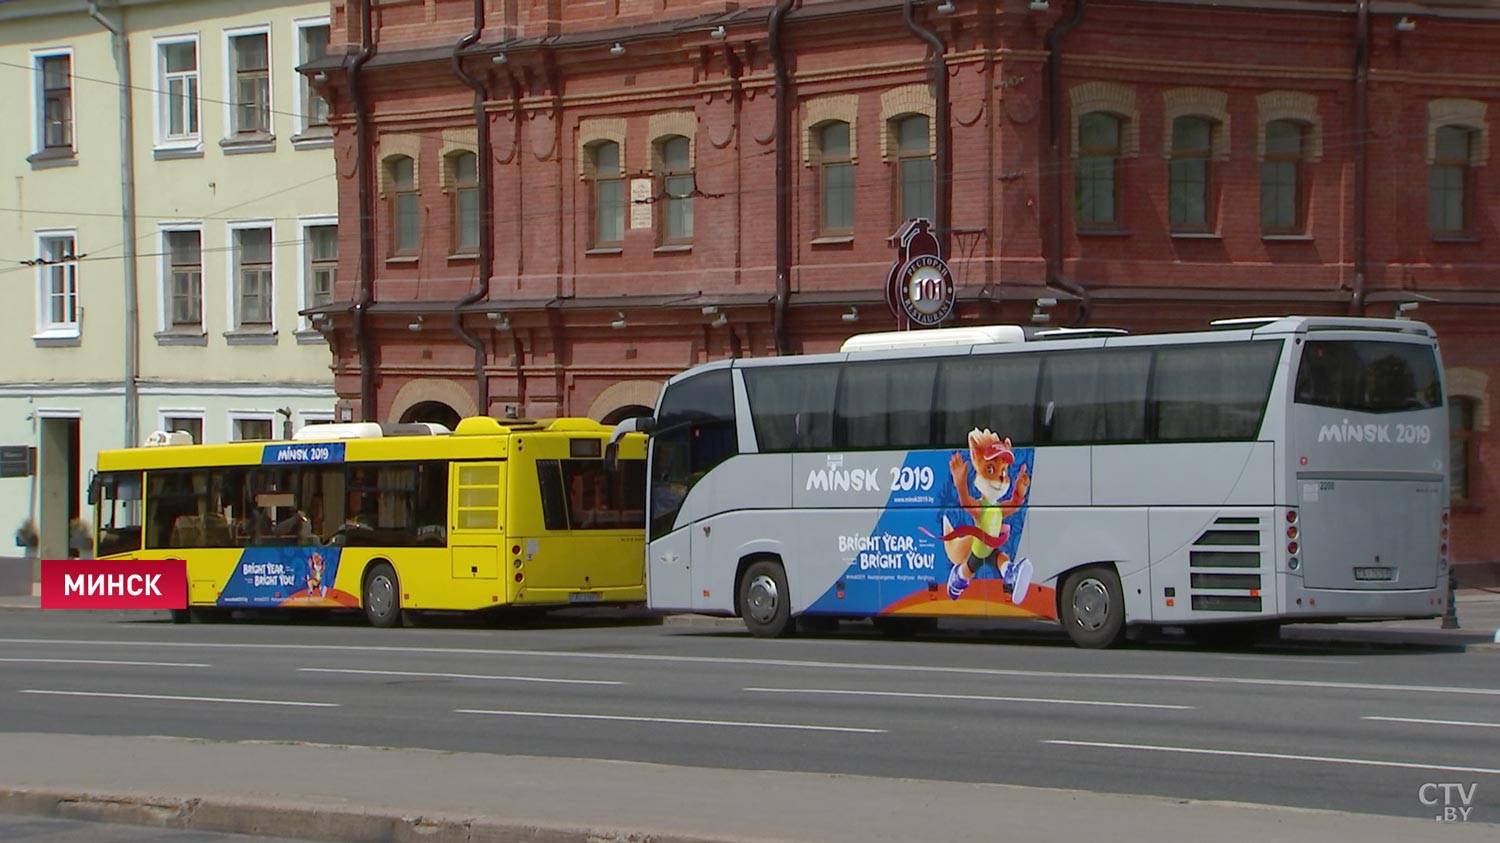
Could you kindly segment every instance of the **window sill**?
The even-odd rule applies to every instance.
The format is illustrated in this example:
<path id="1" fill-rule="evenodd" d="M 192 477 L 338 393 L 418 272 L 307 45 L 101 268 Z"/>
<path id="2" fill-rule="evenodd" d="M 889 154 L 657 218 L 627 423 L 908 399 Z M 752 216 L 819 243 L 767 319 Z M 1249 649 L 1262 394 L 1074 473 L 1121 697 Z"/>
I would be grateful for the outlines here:
<path id="1" fill-rule="evenodd" d="M 199 330 L 189 330 L 172 330 L 154 333 L 154 338 L 159 346 L 207 346 L 206 332 Z"/>
<path id="2" fill-rule="evenodd" d="M 76 152 L 72 148 L 64 149 L 45 149 L 28 156 L 27 160 L 33 170 L 48 169 L 52 168 L 77 166 Z"/>
<path id="3" fill-rule="evenodd" d="M 323 127 L 311 128 L 302 133 L 294 134 L 290 139 L 294 150 L 318 149 L 331 148 L 334 142 L 332 131 L 329 127 Z"/>
<path id="4" fill-rule="evenodd" d="M 816 246 L 831 245 L 845 245 L 854 243 L 854 236 L 852 235 L 836 235 L 820 236 L 815 238 L 810 241 L 810 245 Z"/>
<path id="5" fill-rule="evenodd" d="M 419 260 L 418 256 L 412 255 L 398 255 L 385 258 L 385 265 L 390 266 L 416 265 Z"/>
<path id="6" fill-rule="evenodd" d="M 1481 238 L 1477 235 L 1465 233 L 1459 233 L 1455 234 L 1432 234 L 1432 242 L 1437 243 L 1450 243 L 1471 244 L 1481 242 Z"/>
<path id="7" fill-rule="evenodd" d="M 1222 236 L 1215 232 L 1171 232 L 1171 239 L 1192 240 L 1222 240 Z"/>
<path id="8" fill-rule="evenodd" d="M 318 345 L 327 344 L 327 338 L 322 332 L 315 329 L 300 329 L 294 332 L 294 336 L 298 345 Z"/>
<path id="9" fill-rule="evenodd" d="M 682 244 L 664 244 L 654 248 L 653 254 L 691 253 L 693 247 L 691 243 L 684 243 Z"/>
<path id="10" fill-rule="evenodd" d="M 33 335 L 32 339 L 36 347 L 42 348 L 53 347 L 74 347 L 81 346 L 81 332 L 75 329 L 70 330 L 52 330 Z"/>
<path id="11" fill-rule="evenodd" d="M 153 151 L 154 160 L 164 160 L 202 158 L 204 153 L 201 143 L 196 143 L 188 146 L 176 146 L 156 147 Z"/>
<path id="12" fill-rule="evenodd" d="M 478 253 L 459 253 L 447 255 L 447 259 L 450 263 L 474 261 L 478 258 Z"/>
<path id="13" fill-rule="evenodd" d="M 274 135 L 262 133 L 257 133 L 221 139 L 218 144 L 226 155 L 272 152 L 276 149 L 276 140 Z"/>
<path id="14" fill-rule="evenodd" d="M 1129 237 L 1132 233 L 1130 230 L 1122 228 L 1108 228 L 1104 227 L 1096 228 L 1081 228 L 1076 228 L 1077 237 Z"/>
<path id="15" fill-rule="evenodd" d="M 589 249 L 585 251 L 584 255 L 621 255 L 623 252 L 623 248 L 618 246 L 612 247 L 598 247 Z"/>
<path id="16" fill-rule="evenodd" d="M 223 335 L 228 345 L 235 346 L 264 345 L 276 345 L 278 341 L 277 331 L 270 329 L 239 329 L 225 332 Z"/>
<path id="17" fill-rule="evenodd" d="M 1311 235 L 1305 234 L 1263 234 L 1261 239 L 1266 242 L 1312 242 L 1314 239 Z"/>

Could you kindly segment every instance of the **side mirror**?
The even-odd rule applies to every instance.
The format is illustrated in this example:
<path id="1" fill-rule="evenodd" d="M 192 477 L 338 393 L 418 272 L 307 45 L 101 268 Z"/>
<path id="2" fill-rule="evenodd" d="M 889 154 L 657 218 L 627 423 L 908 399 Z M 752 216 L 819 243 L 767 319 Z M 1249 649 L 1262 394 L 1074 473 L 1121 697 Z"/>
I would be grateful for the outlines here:
<path id="1" fill-rule="evenodd" d="M 88 483 L 87 501 L 90 506 L 97 506 L 101 500 L 102 494 L 102 478 L 95 472 L 91 470 Z"/>
<path id="2" fill-rule="evenodd" d="M 604 459 L 606 470 L 612 472 L 618 470 L 618 459 L 619 443 L 627 434 L 636 432 L 650 434 L 655 428 L 655 418 L 650 416 L 641 416 L 626 419 L 618 423 L 613 430 L 605 446 L 604 453 Z"/>

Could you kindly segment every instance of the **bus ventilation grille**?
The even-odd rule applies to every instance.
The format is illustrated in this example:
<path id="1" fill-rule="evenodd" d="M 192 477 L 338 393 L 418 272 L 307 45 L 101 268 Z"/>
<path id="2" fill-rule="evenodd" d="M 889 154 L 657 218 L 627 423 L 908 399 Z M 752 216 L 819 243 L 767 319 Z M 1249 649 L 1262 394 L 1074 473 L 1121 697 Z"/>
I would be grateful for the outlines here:
<path id="1" fill-rule="evenodd" d="M 1191 606 L 1194 611 L 1261 612 L 1262 531 L 1260 518 L 1227 516 L 1216 519 L 1215 524 L 1200 535 L 1189 550 L 1191 598 Z"/>

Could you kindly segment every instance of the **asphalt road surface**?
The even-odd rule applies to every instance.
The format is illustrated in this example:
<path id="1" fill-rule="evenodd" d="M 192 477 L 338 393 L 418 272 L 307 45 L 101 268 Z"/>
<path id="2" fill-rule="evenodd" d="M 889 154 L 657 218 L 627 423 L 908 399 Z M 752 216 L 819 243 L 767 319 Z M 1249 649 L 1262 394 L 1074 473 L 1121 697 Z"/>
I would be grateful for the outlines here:
<path id="1" fill-rule="evenodd" d="M 374 630 L 357 620 L 174 626 L 148 614 L 0 612 L 0 728 L 10 731 L 307 742 L 636 761 L 749 770 L 785 770 L 1026 785 L 1432 818 L 1449 805 L 1471 808 L 1472 821 L 1500 821 L 1500 658 L 1493 652 L 1307 644 L 1233 652 L 1204 651 L 1167 641 L 1111 651 L 1080 651 L 1052 632 L 1001 638 L 964 631 L 906 641 L 878 637 L 856 623 L 833 635 L 770 641 L 750 638 L 742 627 L 558 618 L 499 630 L 461 621 L 437 628 Z"/>

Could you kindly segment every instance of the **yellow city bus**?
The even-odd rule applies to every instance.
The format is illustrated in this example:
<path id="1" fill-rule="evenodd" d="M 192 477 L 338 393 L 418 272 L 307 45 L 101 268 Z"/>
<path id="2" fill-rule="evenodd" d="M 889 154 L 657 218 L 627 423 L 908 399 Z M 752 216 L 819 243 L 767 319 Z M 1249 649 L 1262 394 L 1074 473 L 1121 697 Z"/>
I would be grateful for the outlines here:
<path id="1" fill-rule="evenodd" d="M 143 447 L 100 452 L 89 494 L 95 509 L 97 555 L 102 559 L 181 559 L 187 562 L 190 608 L 172 613 L 177 622 L 223 618 L 237 608 L 359 608 L 380 628 L 413 621 L 423 610 L 471 610 L 644 602 L 644 435 L 626 446 L 617 464 L 601 457 L 611 429 L 591 420 L 569 418 L 540 422 L 466 418 L 451 432 L 439 425 L 322 424 L 305 426 L 289 441 L 194 445 L 188 433 L 155 432 Z"/>

